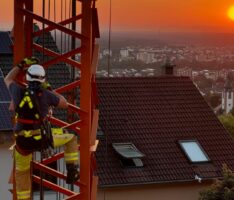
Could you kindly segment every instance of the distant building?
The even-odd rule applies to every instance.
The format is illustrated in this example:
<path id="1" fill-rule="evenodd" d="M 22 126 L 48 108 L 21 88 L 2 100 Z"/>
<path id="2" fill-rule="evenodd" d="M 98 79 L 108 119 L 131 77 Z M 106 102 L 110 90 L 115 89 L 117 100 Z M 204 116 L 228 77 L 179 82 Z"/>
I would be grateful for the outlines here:
<path id="1" fill-rule="evenodd" d="M 228 70 L 224 69 L 223 69 L 218 72 L 218 76 L 224 79 L 226 79 L 228 74 Z"/>
<path id="2" fill-rule="evenodd" d="M 120 52 L 120 58 L 127 58 L 129 55 L 129 50 L 127 49 L 121 49 Z"/>
<path id="3" fill-rule="evenodd" d="M 150 63 L 156 62 L 155 61 L 155 57 L 154 59 L 155 54 L 156 53 L 147 51 L 143 50 L 140 50 L 137 54 L 137 60 L 139 60 L 147 64 Z"/>
<path id="4" fill-rule="evenodd" d="M 222 93 L 222 109 L 226 114 L 230 112 L 233 108 L 234 102 L 234 92 L 232 84 L 230 79 L 228 77 L 227 80 L 225 84 L 225 86 Z"/>
<path id="5" fill-rule="evenodd" d="M 106 49 L 104 49 L 102 53 L 103 56 L 107 56 L 108 55 L 112 56 L 112 50 Z"/>
<path id="6" fill-rule="evenodd" d="M 183 76 L 192 77 L 192 69 L 188 67 L 184 67 L 182 68 L 178 68 L 176 71 L 176 75 L 179 76 Z"/>

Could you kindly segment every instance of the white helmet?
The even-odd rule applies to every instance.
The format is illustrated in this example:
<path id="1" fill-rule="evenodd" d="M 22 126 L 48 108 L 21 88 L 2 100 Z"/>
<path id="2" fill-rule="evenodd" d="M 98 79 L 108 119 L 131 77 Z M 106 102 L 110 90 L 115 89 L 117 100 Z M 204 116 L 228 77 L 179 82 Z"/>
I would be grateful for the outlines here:
<path id="1" fill-rule="evenodd" d="M 34 64 L 30 66 L 27 71 L 26 76 L 26 80 L 29 81 L 37 81 L 42 83 L 45 82 L 45 72 L 44 68 L 40 65 L 36 64 Z"/>

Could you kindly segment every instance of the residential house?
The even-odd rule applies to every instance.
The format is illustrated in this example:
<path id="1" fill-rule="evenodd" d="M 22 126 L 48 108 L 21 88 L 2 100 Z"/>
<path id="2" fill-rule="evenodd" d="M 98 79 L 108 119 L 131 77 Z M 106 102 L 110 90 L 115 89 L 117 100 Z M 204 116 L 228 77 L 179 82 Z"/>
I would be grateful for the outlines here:
<path id="1" fill-rule="evenodd" d="M 234 140 L 219 121 L 211 109 L 207 104 L 194 84 L 188 77 L 178 77 L 170 75 L 157 77 L 123 78 L 97 78 L 97 85 L 100 101 L 100 112 L 98 136 L 100 142 L 98 148 L 96 156 L 97 157 L 98 169 L 97 173 L 99 177 L 98 200 L 115 200 L 119 199 L 126 200 L 140 200 L 144 199 L 151 200 L 169 200 L 173 199 L 184 200 L 197 200 L 199 196 L 199 192 L 211 185 L 215 179 L 220 178 L 223 164 L 225 164 L 232 170 L 234 170 Z"/>

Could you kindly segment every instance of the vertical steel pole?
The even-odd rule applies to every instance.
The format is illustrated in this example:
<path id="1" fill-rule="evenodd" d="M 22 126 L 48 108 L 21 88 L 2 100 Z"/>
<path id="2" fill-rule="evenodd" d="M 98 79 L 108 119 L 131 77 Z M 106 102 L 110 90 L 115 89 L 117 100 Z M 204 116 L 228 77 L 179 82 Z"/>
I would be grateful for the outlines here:
<path id="1" fill-rule="evenodd" d="M 91 9 L 91 0 L 82 0 L 82 17 L 81 32 L 86 38 L 81 40 L 82 45 L 85 49 L 81 57 L 81 61 L 82 67 L 81 71 L 80 102 L 80 106 L 82 110 L 86 113 L 85 115 L 84 124 L 81 129 L 80 140 L 80 147 L 81 147 L 80 151 L 81 175 L 80 180 L 86 185 L 81 187 L 81 192 L 85 200 L 90 200 L 90 187 L 91 177 L 90 170 L 91 164 L 90 159 L 91 161 L 90 141 L 91 121 L 91 57 L 92 43 L 91 14 L 92 14 Z"/>
<path id="2" fill-rule="evenodd" d="M 68 96 L 68 102 L 73 104 L 76 105 L 76 91 L 75 89 L 71 89 L 73 90 L 69 91 Z M 72 0 L 72 17 L 75 17 L 76 15 L 76 0 Z M 70 123 L 74 121 L 74 112 L 68 111 L 68 122 L 70 122 Z M 74 82 L 75 80 L 75 67 L 73 66 L 71 66 L 71 76 L 70 74 L 71 78 L 71 81 Z M 71 48 L 72 50 L 76 48 L 76 39 L 73 35 L 71 39 Z M 72 30 L 75 31 L 76 31 L 76 21 L 72 22 Z M 71 56 L 73 57 L 71 58 L 75 60 L 75 56 Z M 71 51 L 70 48 L 69 51 Z"/>
<path id="3" fill-rule="evenodd" d="M 33 40 L 32 36 L 33 32 L 33 20 L 31 16 L 26 16 L 25 19 L 25 24 L 24 28 L 25 32 L 25 56 L 27 57 L 31 57 L 32 55 L 32 51 L 33 47 L 32 49 Z M 33 0 L 26 0 L 25 3 L 25 8 L 29 11 L 33 12 Z"/>
<path id="4" fill-rule="evenodd" d="M 14 57 L 13 61 L 14 65 L 18 63 L 23 59 L 25 55 L 24 48 L 24 18 L 22 14 L 18 11 L 24 7 L 24 2 L 21 0 L 14 0 L 14 25 L 13 29 L 14 45 Z M 13 198 L 11 199 L 15 200 L 17 199 L 16 192 L 15 172 L 15 162 L 14 160 L 13 175 Z M 20 80 L 24 79 L 19 74 L 18 79 Z"/>
<path id="5" fill-rule="evenodd" d="M 75 17 L 76 15 L 76 0 L 72 0 L 72 17 Z M 76 38 L 74 37 L 72 37 L 72 49 L 75 49 L 76 47 Z M 73 67 L 71 73 L 72 79 L 74 82 L 75 74 L 75 68 Z M 72 24 L 72 30 L 76 31 L 76 22 L 75 20 Z M 75 56 L 72 58 L 75 59 Z"/>
<path id="6" fill-rule="evenodd" d="M 14 64 L 18 63 L 19 62 L 23 59 L 25 55 L 25 51 L 24 32 L 24 18 L 22 14 L 20 14 L 19 10 L 24 8 L 24 1 L 20 0 L 14 0 L 14 30 L 13 28 L 14 36 Z"/>

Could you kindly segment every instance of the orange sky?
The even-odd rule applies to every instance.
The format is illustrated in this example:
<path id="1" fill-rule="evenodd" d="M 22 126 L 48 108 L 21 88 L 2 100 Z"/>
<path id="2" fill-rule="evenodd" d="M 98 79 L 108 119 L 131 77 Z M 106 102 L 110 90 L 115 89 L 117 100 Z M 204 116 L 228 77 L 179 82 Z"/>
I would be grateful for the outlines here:
<path id="1" fill-rule="evenodd" d="M 227 9 L 232 5 L 234 5 L 234 0 L 142 0 L 144 1 L 136 0 L 112 0 L 112 30 L 115 31 L 123 30 L 132 31 L 136 30 L 145 31 L 174 31 L 178 32 L 189 31 L 222 32 L 234 32 L 234 21 L 231 21 L 227 16 Z M 13 0 L 0 0 L 0 29 L 5 29 L 12 25 L 13 7 Z M 99 18 L 102 31 L 108 27 L 109 13 L 109 4 L 110 0 L 98 0 L 97 5 L 99 9 Z M 34 0 L 35 4 L 40 4 L 41 0 Z M 57 0 L 58 4 L 61 0 Z"/>

